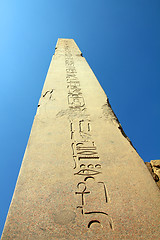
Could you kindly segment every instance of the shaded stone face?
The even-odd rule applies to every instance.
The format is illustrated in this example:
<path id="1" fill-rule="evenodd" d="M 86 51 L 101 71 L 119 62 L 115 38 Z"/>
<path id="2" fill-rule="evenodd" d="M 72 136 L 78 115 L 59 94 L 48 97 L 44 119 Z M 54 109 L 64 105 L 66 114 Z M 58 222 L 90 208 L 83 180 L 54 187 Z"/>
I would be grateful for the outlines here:
<path id="1" fill-rule="evenodd" d="M 3 233 L 2 239 L 79 239 L 158 239 L 159 234 L 158 223 L 160 215 L 158 200 L 160 199 L 160 193 L 145 165 L 133 147 L 112 110 L 107 97 L 77 46 L 72 39 L 59 39 L 57 44 L 55 53 L 51 62 L 38 107 L 17 183 Z"/>

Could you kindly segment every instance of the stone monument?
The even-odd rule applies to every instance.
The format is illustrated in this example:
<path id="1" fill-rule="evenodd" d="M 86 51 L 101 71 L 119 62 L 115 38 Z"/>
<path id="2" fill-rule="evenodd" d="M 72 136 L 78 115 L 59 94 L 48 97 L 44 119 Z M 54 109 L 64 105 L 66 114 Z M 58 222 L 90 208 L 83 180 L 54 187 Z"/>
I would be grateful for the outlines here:
<path id="1" fill-rule="evenodd" d="M 159 227 L 160 213 L 160 192 L 149 171 L 125 134 L 116 116 L 112 110 L 107 97 L 75 42 L 71 39 L 59 39 L 51 62 L 37 110 L 26 150 L 2 236 L 2 240 L 17 240 L 66 239 L 70 240 L 75 239 L 159 239 L 160 233 Z"/>

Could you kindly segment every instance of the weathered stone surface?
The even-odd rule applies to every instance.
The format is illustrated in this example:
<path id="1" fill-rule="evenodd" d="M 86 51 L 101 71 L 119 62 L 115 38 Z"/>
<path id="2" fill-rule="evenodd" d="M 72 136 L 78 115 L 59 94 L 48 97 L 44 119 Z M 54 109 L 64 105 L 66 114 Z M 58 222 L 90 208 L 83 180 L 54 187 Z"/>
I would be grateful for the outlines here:
<path id="1" fill-rule="evenodd" d="M 151 160 L 151 162 L 150 162 L 155 173 L 160 177 L 160 160 Z"/>
<path id="2" fill-rule="evenodd" d="M 150 169 L 152 170 L 149 170 L 153 172 L 151 173 L 159 188 L 160 188 L 160 160 L 151 160 L 150 163 L 147 164 L 150 164 Z"/>
<path id="3" fill-rule="evenodd" d="M 44 239 L 132 239 L 159 239 L 160 232 L 158 224 L 160 217 L 160 210 L 159 206 L 160 192 L 142 160 L 134 149 L 113 112 L 106 96 L 100 85 L 74 41 L 70 39 L 59 39 L 46 79 L 40 100 L 20 172 L 3 233 L 2 240 L 25 239 L 35 240 Z"/>
<path id="4" fill-rule="evenodd" d="M 158 176 L 154 171 L 152 167 L 151 163 L 147 162 L 145 162 L 146 165 L 153 178 L 155 181 L 156 182 L 160 181 L 159 180 L 159 177 Z"/>

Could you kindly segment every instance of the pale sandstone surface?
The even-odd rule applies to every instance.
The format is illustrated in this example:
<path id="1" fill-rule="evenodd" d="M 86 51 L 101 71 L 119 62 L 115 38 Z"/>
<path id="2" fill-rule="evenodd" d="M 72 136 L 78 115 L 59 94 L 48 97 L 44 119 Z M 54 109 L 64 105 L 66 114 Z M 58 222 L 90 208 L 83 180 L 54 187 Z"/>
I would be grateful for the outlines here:
<path id="1" fill-rule="evenodd" d="M 159 239 L 160 229 L 159 230 L 160 209 L 159 204 L 160 192 L 142 160 L 125 135 L 116 117 L 113 113 L 106 95 L 73 39 L 59 39 L 51 62 L 37 110 L 15 190 L 3 233 L 2 240 L 25 239 L 33 240 L 38 239 L 119 239 Z"/>

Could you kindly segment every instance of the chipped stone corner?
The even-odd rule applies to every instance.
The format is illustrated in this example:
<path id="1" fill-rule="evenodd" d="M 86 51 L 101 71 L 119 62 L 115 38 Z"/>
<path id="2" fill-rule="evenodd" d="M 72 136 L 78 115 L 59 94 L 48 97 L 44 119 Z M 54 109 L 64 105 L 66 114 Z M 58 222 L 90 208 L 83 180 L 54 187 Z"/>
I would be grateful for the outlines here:
<path id="1" fill-rule="evenodd" d="M 118 124 L 118 128 L 121 132 L 124 137 L 128 140 L 132 147 L 136 150 L 128 136 L 126 135 L 116 115 L 113 110 L 109 101 L 109 98 L 107 98 L 106 102 L 102 107 L 103 113 L 106 118 L 107 119 L 113 122 L 114 123 Z"/>
<path id="2" fill-rule="evenodd" d="M 146 165 L 149 171 L 156 183 L 160 190 L 160 160 L 152 160 L 149 162 L 145 162 Z"/>

